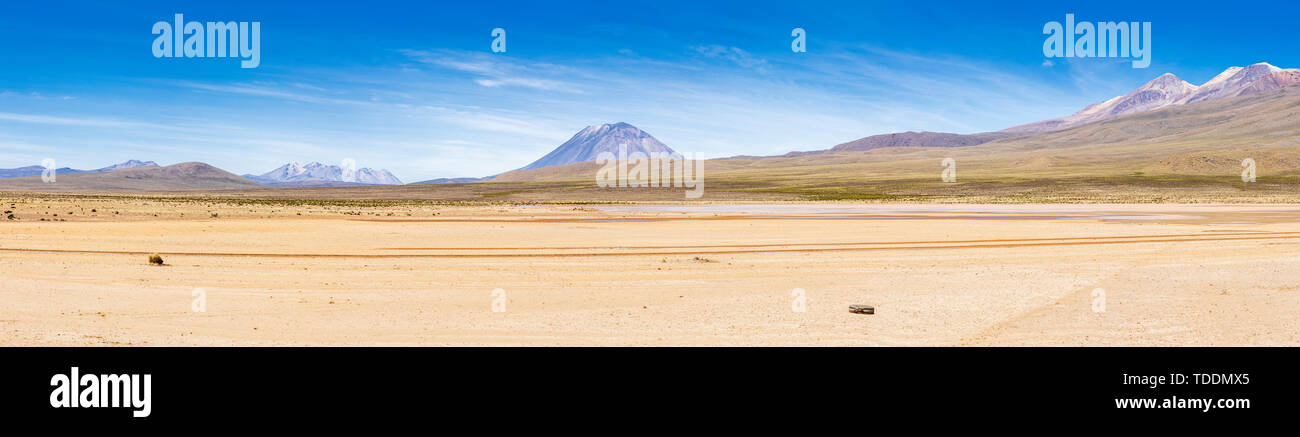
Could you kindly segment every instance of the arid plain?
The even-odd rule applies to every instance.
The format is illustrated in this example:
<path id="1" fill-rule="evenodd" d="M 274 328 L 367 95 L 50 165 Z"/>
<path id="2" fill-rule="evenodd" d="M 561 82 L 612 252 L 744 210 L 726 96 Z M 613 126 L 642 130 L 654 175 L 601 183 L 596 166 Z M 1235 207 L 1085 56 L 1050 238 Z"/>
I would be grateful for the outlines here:
<path id="1" fill-rule="evenodd" d="M 1300 207 L 1273 205 L 926 205 L 783 202 L 677 205 L 463 205 L 408 201 L 360 202 L 225 199 L 160 196 L 12 193 L 3 195 L 4 209 L 17 218 L 0 223 L 0 345 L 1069 345 L 1300 345 Z M 854 303 L 876 307 L 872 316 L 848 312 Z M 165 266 L 149 265 L 150 253 L 162 254 Z"/>

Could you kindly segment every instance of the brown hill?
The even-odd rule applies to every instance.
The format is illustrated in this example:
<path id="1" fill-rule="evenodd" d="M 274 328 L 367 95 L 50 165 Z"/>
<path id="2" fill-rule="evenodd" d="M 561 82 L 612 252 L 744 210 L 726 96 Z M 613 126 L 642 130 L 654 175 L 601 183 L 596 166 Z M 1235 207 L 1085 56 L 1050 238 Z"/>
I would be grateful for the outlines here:
<path id="1" fill-rule="evenodd" d="M 97 190 L 114 191 L 126 190 L 139 191 L 225 190 L 230 189 L 253 189 L 265 186 L 204 163 L 196 162 L 186 162 L 163 167 L 141 167 L 125 169 L 102 173 L 57 174 L 54 182 L 45 184 L 40 177 L 31 177 L 0 179 L 0 190 L 19 191 L 93 191 Z"/>
<path id="2" fill-rule="evenodd" d="M 829 151 L 834 152 L 862 151 L 887 147 L 967 147 L 986 143 L 992 141 L 1013 136 L 1013 134 L 1000 132 L 992 132 L 972 134 L 962 134 L 931 132 L 910 132 L 888 134 L 871 136 L 833 146 Z"/>

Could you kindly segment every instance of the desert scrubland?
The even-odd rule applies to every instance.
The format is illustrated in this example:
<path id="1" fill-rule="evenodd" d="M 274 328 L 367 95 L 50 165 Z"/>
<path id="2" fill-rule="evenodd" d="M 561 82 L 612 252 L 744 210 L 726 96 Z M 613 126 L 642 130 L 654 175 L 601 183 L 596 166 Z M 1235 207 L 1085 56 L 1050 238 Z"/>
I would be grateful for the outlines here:
<path id="1" fill-rule="evenodd" d="M 13 193 L 0 196 L 12 220 L 0 220 L 0 345 L 1184 345 L 1298 345 L 1300 336 L 1300 208 L 1282 205 L 933 205 L 814 203 L 667 205 L 559 205 L 465 204 L 410 201 L 372 202 L 125 195 Z M 874 315 L 850 314 L 852 304 L 874 305 Z M 162 267 L 146 262 L 152 252 L 163 256 Z"/>

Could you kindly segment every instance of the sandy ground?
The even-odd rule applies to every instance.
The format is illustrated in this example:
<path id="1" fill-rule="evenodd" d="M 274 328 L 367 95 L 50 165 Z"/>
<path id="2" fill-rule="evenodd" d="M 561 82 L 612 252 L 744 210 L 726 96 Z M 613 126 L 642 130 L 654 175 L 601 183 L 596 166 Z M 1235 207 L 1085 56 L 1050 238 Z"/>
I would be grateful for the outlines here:
<path id="1" fill-rule="evenodd" d="M 89 199 L 10 196 L 2 201 L 18 218 L 0 221 L 0 345 L 1115 345 L 1300 345 L 1300 208 L 1280 206 L 1093 205 L 1081 206 L 798 205 L 644 206 L 329 206 L 166 202 L 153 199 Z M 849 313 L 850 304 L 874 305 L 874 316 Z M 166 266 L 147 265 L 147 253 L 162 253 Z"/>

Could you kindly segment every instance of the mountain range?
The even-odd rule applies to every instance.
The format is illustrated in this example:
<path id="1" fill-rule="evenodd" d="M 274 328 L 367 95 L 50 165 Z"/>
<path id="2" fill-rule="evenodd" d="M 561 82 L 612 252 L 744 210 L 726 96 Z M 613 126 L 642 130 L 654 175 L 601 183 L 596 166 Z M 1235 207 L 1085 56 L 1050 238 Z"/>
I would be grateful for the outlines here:
<path id="1" fill-rule="evenodd" d="M 265 188 L 265 186 L 204 163 L 188 162 L 161 167 L 156 165 L 144 165 L 108 171 L 96 171 L 66 174 L 56 173 L 56 183 L 46 183 L 38 176 L 0 179 L 0 186 L 6 189 L 52 191 L 113 190 L 144 191 L 213 190 L 236 190 Z"/>
<path id="2" fill-rule="evenodd" d="M 86 178 L 70 176 L 97 173 L 112 173 L 126 179 L 136 179 L 156 176 L 166 180 L 169 175 L 189 174 L 212 181 L 221 181 L 200 186 L 222 186 L 247 187 L 264 185 L 281 188 L 360 185 L 402 185 L 401 181 L 386 170 L 375 170 L 364 168 L 349 172 L 338 166 L 329 166 L 315 162 L 304 165 L 290 163 L 262 175 L 244 175 L 240 177 L 202 163 L 184 163 L 177 166 L 160 167 L 153 161 L 132 160 L 93 170 L 80 170 L 60 167 L 55 170 L 56 181 L 112 181 L 114 177 Z M 41 165 L 9 169 L 0 169 L 0 179 L 25 178 L 38 178 L 46 170 Z M 142 169 L 157 170 L 152 172 L 141 171 L 122 173 L 122 170 Z M 123 186 L 112 182 L 109 186 Z M 179 186 L 193 185 L 183 183 Z"/>
<path id="3" fill-rule="evenodd" d="M 1271 91 L 1166 107 L 1050 132 L 1016 135 L 969 147 L 884 147 L 863 151 L 806 153 L 794 156 L 711 158 L 706 164 L 710 185 L 721 199 L 756 200 L 775 198 L 838 200 L 943 199 L 947 201 L 993 201 L 1073 203 L 1099 200 L 1109 202 L 1201 202 L 1251 198 L 1261 202 L 1294 202 L 1300 177 L 1300 86 L 1289 86 Z M 589 182 L 601 165 L 589 162 L 549 168 L 508 172 L 493 178 L 493 182 L 538 184 L 520 186 L 567 187 Z M 616 200 L 669 200 L 668 196 L 628 193 L 578 192 L 563 198 L 558 191 L 538 191 L 534 194 L 514 196 L 518 200 L 539 198 L 590 199 L 603 195 Z M 960 169 L 960 184 L 940 183 L 940 160 L 954 158 Z M 1260 184 L 1234 184 L 1247 157 L 1258 163 Z"/>
<path id="4" fill-rule="evenodd" d="M 325 165 L 318 162 L 312 162 L 305 165 L 300 165 L 296 163 L 289 163 L 261 175 L 244 174 L 244 178 L 257 182 L 280 187 L 301 186 L 376 185 L 403 185 L 401 181 L 385 169 L 375 170 L 368 168 L 362 168 L 354 170 L 345 169 L 339 166 Z"/>
<path id="5" fill-rule="evenodd" d="M 1231 67 L 1200 86 L 1193 85 L 1169 73 L 1160 76 L 1131 92 L 1097 104 L 1091 105 L 1072 115 L 1010 128 L 1000 132 L 1013 134 L 1034 133 L 1056 131 L 1130 114 L 1145 112 L 1174 106 L 1240 96 L 1253 95 L 1300 83 L 1300 69 L 1281 69 L 1266 63 L 1259 63 L 1246 67 Z"/>
<path id="6" fill-rule="evenodd" d="M 1281 104 L 1300 92 L 1300 69 L 1281 69 L 1263 62 L 1245 67 L 1231 67 L 1201 85 L 1190 84 L 1169 73 L 1159 76 L 1129 93 L 1086 107 L 1072 115 L 1009 128 L 1001 131 L 967 134 L 932 132 L 908 132 L 869 136 L 821 150 L 770 157 L 745 156 L 738 160 L 715 160 L 719 166 L 746 165 L 761 161 L 770 165 L 806 165 L 852 152 L 872 152 L 878 149 L 961 148 L 990 144 L 1016 151 L 1036 151 L 1019 162 L 1028 168 L 1057 167 L 1082 162 L 1044 152 L 1053 143 L 1063 148 L 1123 144 L 1138 140 L 1165 142 L 1176 136 L 1180 141 L 1210 136 L 1217 138 L 1211 143 L 1247 145 L 1267 139 L 1263 144 L 1284 144 L 1300 129 L 1290 115 L 1296 105 Z M 354 172 L 315 162 L 304 165 L 289 163 L 261 175 L 236 176 L 199 162 L 159 168 L 156 163 L 133 160 L 95 170 L 58 169 L 60 189 L 69 189 L 64 180 L 94 182 L 93 189 L 130 189 L 135 186 L 146 186 L 150 189 L 237 189 L 269 186 L 282 188 L 361 185 L 399 185 L 403 183 L 386 170 L 359 169 Z M 536 180 L 572 177 L 571 169 L 592 165 L 603 151 L 618 155 L 620 145 L 627 145 L 627 153 L 681 155 L 648 133 L 626 122 L 588 126 L 545 156 L 518 170 L 482 178 L 441 178 L 413 183 L 426 184 Z M 1161 149 L 1161 161 L 1150 164 L 1152 169 L 1178 172 L 1209 168 L 1196 160 L 1209 159 L 1219 165 L 1227 158 L 1204 158 Z M 54 188 L 38 183 L 43 167 L 33 166 L 0 171 L 0 178 L 8 178 L 0 187 L 20 186 Z M 203 183 L 176 181 L 176 175 L 195 174 Z M 1111 156 L 1087 158 L 1091 160 L 1119 159 L 1124 150 L 1114 150 Z M 124 183 L 158 177 L 158 183 Z M 1123 158 L 1140 161 L 1149 157 L 1128 154 Z M 1109 125 L 1109 121 L 1128 120 L 1122 125 Z M 1217 101 L 1230 101 L 1222 105 L 1204 106 Z"/>
<path id="7" fill-rule="evenodd" d="M 1163 74 L 1129 93 L 1087 107 L 1072 115 L 1009 128 L 1001 131 L 970 134 L 962 134 L 931 132 L 910 132 L 876 135 L 840 144 L 829 149 L 806 152 L 791 152 L 783 156 L 792 157 L 812 154 L 870 150 L 887 147 L 962 147 L 978 145 L 997 140 L 1031 134 L 1053 132 L 1116 118 L 1124 115 L 1148 112 L 1164 108 L 1232 97 L 1254 95 L 1293 85 L 1300 84 L 1300 69 L 1282 69 L 1266 63 L 1258 63 L 1245 67 L 1231 67 L 1200 86 L 1193 85 L 1169 73 Z"/>
<path id="8" fill-rule="evenodd" d="M 78 170 L 65 167 L 55 169 L 55 176 L 70 174 L 108 172 L 116 170 L 140 167 L 157 167 L 156 163 L 152 161 L 140 161 L 132 159 L 121 163 L 93 170 Z M 0 178 L 10 178 L 40 176 L 44 172 L 45 168 L 39 165 L 30 166 L 11 169 L 0 169 Z"/>

